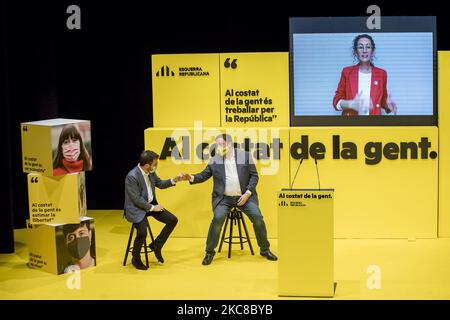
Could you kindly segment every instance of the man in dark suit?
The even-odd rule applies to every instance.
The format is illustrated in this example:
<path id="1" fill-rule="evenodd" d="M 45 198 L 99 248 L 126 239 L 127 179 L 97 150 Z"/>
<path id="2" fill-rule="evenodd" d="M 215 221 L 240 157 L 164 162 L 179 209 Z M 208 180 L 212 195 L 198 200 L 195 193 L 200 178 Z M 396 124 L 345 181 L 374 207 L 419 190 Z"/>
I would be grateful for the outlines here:
<path id="1" fill-rule="evenodd" d="M 238 206 L 249 218 L 253 225 L 257 241 L 260 248 L 260 254 L 270 260 L 274 261 L 278 259 L 269 249 L 270 244 L 267 239 L 267 233 L 265 223 L 258 205 L 258 198 L 256 190 L 256 186 L 258 182 L 258 174 L 250 154 L 242 150 L 234 149 L 231 136 L 227 134 L 221 134 L 216 137 L 216 154 L 211 159 L 206 168 L 200 173 L 192 175 L 184 174 L 182 180 L 189 180 L 191 184 L 201 183 L 207 180 L 212 176 L 214 181 L 212 197 L 212 207 L 214 215 L 209 229 L 206 246 L 206 254 L 202 264 L 207 266 L 212 262 L 219 239 L 221 229 L 227 215 L 234 206 Z"/>
<path id="2" fill-rule="evenodd" d="M 164 223 L 165 225 L 161 232 L 149 246 L 154 252 L 159 262 L 164 262 L 161 252 L 163 246 L 179 220 L 162 205 L 158 203 L 156 199 L 155 186 L 161 189 L 170 188 L 183 178 L 181 174 L 174 178 L 165 180 L 161 180 L 155 172 L 158 164 L 159 155 L 152 151 L 146 150 L 140 156 L 139 164 L 128 173 L 125 180 L 125 216 L 127 220 L 135 225 L 137 232 L 132 253 L 132 263 L 137 269 L 146 270 L 147 268 L 142 262 L 140 255 L 141 250 L 147 234 L 146 216 L 152 216 L 157 220 Z"/>

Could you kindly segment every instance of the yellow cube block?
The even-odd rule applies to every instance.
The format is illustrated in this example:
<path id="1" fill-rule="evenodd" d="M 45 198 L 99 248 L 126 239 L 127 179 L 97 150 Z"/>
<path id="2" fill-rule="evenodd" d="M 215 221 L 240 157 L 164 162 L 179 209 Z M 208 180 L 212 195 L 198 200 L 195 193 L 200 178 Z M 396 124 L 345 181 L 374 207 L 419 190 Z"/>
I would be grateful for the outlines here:
<path id="1" fill-rule="evenodd" d="M 23 171 L 29 173 L 38 173 L 50 176 L 58 176 L 70 173 L 92 170 L 92 162 L 90 121 L 58 118 L 54 119 L 31 122 L 21 123 L 22 153 L 22 159 Z"/>
<path id="2" fill-rule="evenodd" d="M 67 273 L 87 268 L 96 265 L 95 230 L 94 219 L 89 217 L 82 217 L 76 224 L 52 224 L 33 226 L 27 230 L 28 236 L 29 261 L 28 266 L 32 268 L 55 274 Z"/>
<path id="3" fill-rule="evenodd" d="M 78 223 L 81 216 L 85 216 L 87 211 L 86 203 L 85 172 L 80 172 L 56 177 L 52 177 L 34 173 L 28 174 L 28 192 L 29 204 L 30 224 L 67 223 Z"/>

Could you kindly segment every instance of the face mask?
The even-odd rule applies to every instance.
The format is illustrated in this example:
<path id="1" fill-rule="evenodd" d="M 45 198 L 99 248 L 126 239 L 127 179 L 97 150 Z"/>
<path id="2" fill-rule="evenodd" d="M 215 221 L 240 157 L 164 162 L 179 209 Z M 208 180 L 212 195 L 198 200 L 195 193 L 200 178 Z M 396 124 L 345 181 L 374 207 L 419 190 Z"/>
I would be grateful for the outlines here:
<path id="1" fill-rule="evenodd" d="M 80 153 L 80 141 L 78 140 L 72 140 L 71 142 L 62 145 L 62 150 L 63 156 L 67 161 L 72 162 L 77 161 L 79 157 Z"/>
<path id="2" fill-rule="evenodd" d="M 82 258 L 86 255 L 90 248 L 90 241 L 88 236 L 83 236 L 85 237 L 81 237 L 77 238 L 68 244 L 68 250 L 70 255 L 74 258 L 78 260 Z"/>
<path id="3" fill-rule="evenodd" d="M 218 146 L 217 148 L 217 152 L 220 156 L 224 156 L 228 153 L 229 149 L 229 147 L 227 146 Z"/>

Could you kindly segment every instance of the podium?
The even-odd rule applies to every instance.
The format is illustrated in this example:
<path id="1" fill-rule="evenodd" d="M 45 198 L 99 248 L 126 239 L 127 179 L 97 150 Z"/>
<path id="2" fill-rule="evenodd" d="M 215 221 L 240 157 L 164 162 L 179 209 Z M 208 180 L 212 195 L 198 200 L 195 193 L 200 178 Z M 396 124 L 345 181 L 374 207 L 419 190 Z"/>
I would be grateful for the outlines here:
<path id="1" fill-rule="evenodd" d="M 279 296 L 328 297 L 334 297 L 334 234 L 333 207 L 334 189 L 282 189 L 278 194 L 278 243 L 279 261 L 278 266 Z"/>

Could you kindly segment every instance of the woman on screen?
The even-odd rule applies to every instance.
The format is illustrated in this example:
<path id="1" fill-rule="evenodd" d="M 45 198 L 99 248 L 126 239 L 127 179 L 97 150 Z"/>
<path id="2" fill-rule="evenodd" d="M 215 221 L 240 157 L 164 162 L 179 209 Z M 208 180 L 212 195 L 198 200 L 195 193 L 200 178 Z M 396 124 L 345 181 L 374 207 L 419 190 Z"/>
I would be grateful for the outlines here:
<path id="1" fill-rule="evenodd" d="M 366 34 L 362 34 L 355 37 L 353 41 L 353 54 L 358 63 L 355 65 L 344 68 L 333 100 L 333 106 L 338 111 L 342 111 L 342 115 L 346 116 L 355 115 L 381 115 L 381 109 L 384 109 L 387 114 L 392 113 L 397 114 L 397 106 L 395 102 L 387 92 L 387 74 L 385 70 L 375 67 L 372 61 L 375 53 L 375 43 L 371 36 Z"/>

